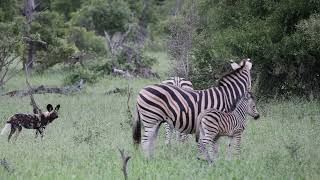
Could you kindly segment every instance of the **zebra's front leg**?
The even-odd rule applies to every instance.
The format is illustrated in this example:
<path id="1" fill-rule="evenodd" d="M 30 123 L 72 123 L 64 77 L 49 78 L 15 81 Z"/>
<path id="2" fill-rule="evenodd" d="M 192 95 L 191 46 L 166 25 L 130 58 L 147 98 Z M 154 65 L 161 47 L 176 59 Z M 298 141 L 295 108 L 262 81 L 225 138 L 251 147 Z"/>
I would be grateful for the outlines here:
<path id="1" fill-rule="evenodd" d="M 229 142 L 228 143 L 226 160 L 230 161 L 232 157 L 232 148 L 234 145 L 234 137 L 228 137 Z"/>
<path id="2" fill-rule="evenodd" d="M 165 131 L 166 135 L 165 139 L 166 137 L 165 142 L 166 145 L 170 145 L 171 144 L 171 140 L 173 129 L 173 127 L 172 129 L 168 123 L 163 124 L 165 125 Z"/>
<path id="3" fill-rule="evenodd" d="M 235 140 L 235 147 L 237 155 L 237 156 L 240 160 L 241 148 L 241 135 L 243 134 L 238 134 L 234 136 Z"/>

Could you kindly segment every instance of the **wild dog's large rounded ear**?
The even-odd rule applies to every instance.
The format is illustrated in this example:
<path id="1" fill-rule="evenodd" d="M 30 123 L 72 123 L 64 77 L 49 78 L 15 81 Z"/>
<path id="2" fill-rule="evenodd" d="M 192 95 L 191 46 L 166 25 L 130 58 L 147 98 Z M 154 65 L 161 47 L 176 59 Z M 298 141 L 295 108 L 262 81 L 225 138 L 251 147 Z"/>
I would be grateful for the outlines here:
<path id="1" fill-rule="evenodd" d="M 55 108 L 55 109 L 57 112 L 60 108 L 60 104 L 58 104 Z"/>
<path id="2" fill-rule="evenodd" d="M 50 104 L 48 104 L 47 107 L 47 109 L 49 112 L 53 110 L 53 106 Z"/>

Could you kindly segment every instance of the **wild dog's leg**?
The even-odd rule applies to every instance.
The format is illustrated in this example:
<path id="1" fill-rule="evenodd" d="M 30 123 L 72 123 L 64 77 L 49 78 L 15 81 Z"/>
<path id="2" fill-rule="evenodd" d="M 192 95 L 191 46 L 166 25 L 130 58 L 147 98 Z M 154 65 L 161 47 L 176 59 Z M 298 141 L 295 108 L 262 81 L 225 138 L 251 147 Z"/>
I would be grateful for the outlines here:
<path id="1" fill-rule="evenodd" d="M 16 129 L 15 125 L 13 123 L 11 126 L 11 130 L 9 135 L 8 138 L 8 142 L 10 142 L 11 136 L 15 133 Z"/>
<path id="2" fill-rule="evenodd" d="M 39 131 L 41 139 L 43 139 L 44 135 L 43 131 L 44 133 L 44 128 L 39 128 Z"/>
<path id="3" fill-rule="evenodd" d="M 37 138 L 39 133 L 39 129 L 36 129 L 35 140 Z"/>
<path id="4" fill-rule="evenodd" d="M 15 141 L 16 141 L 18 136 L 19 136 L 20 132 L 21 132 L 22 128 L 21 126 L 17 126 L 17 130 L 19 130 L 15 133 L 14 140 Z"/>

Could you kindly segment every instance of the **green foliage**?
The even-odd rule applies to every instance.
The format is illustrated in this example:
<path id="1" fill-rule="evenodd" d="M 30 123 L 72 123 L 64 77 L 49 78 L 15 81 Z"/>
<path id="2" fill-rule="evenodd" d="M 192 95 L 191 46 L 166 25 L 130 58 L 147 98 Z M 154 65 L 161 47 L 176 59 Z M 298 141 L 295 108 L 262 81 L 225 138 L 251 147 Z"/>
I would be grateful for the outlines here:
<path id="1" fill-rule="evenodd" d="M 83 27 L 90 31 L 94 31 L 99 34 L 104 36 L 104 31 L 108 30 L 108 33 L 112 34 L 118 31 L 124 32 L 128 23 L 132 22 L 132 18 L 130 12 L 131 12 L 129 8 L 128 4 L 123 1 L 107 1 L 97 0 L 90 3 L 88 3 L 84 6 L 76 13 L 74 15 L 72 19 L 73 24 Z"/>
<path id="2" fill-rule="evenodd" d="M 73 68 L 71 73 L 65 77 L 64 82 L 64 84 L 71 85 L 73 85 L 80 81 L 82 79 L 85 83 L 89 83 L 91 84 L 97 82 L 98 78 L 98 74 L 96 72 L 92 71 L 87 68 L 80 66 Z"/>
<path id="3" fill-rule="evenodd" d="M 71 17 L 71 13 L 75 12 L 77 10 L 81 7 L 83 0 L 53 0 L 51 4 L 53 10 L 64 15 L 65 19 L 69 19 Z"/>
<path id="4" fill-rule="evenodd" d="M 137 49 L 129 48 L 129 50 L 125 51 L 121 51 L 121 52 L 117 57 L 117 63 L 116 67 L 127 70 L 130 72 L 134 72 L 140 68 L 144 68 L 151 69 L 151 68 L 157 61 L 157 59 L 146 54 L 144 50 L 140 49 Z M 127 54 L 128 52 L 133 53 L 131 54 Z"/>
<path id="5" fill-rule="evenodd" d="M 262 1 L 258 0 L 234 1 L 208 1 L 204 0 L 198 2 L 198 6 L 201 18 L 201 25 L 195 38 L 197 44 L 193 51 L 195 57 L 193 62 L 194 70 L 192 79 L 197 79 L 200 73 L 204 74 L 203 77 L 212 76 L 212 72 L 221 72 L 222 67 L 219 62 L 229 59 L 240 59 L 246 57 L 253 59 L 254 67 L 255 86 L 260 94 L 268 96 L 279 95 L 289 96 L 294 95 L 309 95 L 314 93 L 319 95 L 320 67 L 319 57 L 318 34 L 319 15 L 315 14 L 320 12 L 320 5 L 319 1 L 300 1 L 296 0 L 288 1 Z M 197 85 L 199 81 L 194 84 L 197 86 L 209 86 L 209 84 L 203 83 Z M 210 67 L 205 67 L 207 63 Z M 205 82 L 210 82 L 205 78 Z"/>
<path id="6" fill-rule="evenodd" d="M 13 20 L 15 16 L 18 12 L 17 0 L 1 0 L 0 3 L 0 22 L 9 22 Z"/>
<path id="7" fill-rule="evenodd" d="M 85 28 L 79 27 L 71 27 L 69 31 L 68 39 L 69 41 L 74 43 L 77 48 L 81 51 L 92 52 L 100 55 L 104 55 L 106 53 L 105 46 L 105 40 L 103 37 L 97 36 L 92 32 L 91 31 L 87 31 Z"/>
<path id="8" fill-rule="evenodd" d="M 36 62 L 40 64 L 40 70 L 47 68 L 54 65 L 54 64 L 62 62 L 68 59 L 75 50 L 75 48 L 71 44 L 66 41 L 66 32 L 67 26 L 64 22 L 63 17 L 56 12 L 46 11 L 42 12 L 34 14 L 34 20 L 31 24 L 30 32 L 32 33 L 31 38 L 42 41 L 46 43 L 46 45 L 40 44 L 36 44 L 36 57 L 37 61 Z"/>

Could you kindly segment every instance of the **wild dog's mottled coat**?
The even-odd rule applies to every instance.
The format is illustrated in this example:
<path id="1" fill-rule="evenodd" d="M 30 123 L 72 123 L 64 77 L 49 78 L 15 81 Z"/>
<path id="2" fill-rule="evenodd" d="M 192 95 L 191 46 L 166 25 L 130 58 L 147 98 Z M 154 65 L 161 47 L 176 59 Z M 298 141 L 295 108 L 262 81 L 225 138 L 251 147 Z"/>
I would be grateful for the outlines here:
<path id="1" fill-rule="evenodd" d="M 54 109 L 51 104 L 47 104 L 47 110 L 49 111 L 39 114 L 29 114 L 19 113 L 12 116 L 8 119 L 5 126 L 1 132 L 1 135 L 3 135 L 7 129 L 11 129 L 10 133 L 8 137 L 9 142 L 11 138 L 14 133 L 16 133 L 15 138 L 17 138 L 23 127 L 27 129 L 36 129 L 36 138 L 40 132 L 42 138 L 43 136 L 43 131 L 47 125 L 53 121 L 57 118 L 58 118 L 58 111 L 61 105 L 57 105 Z"/>

